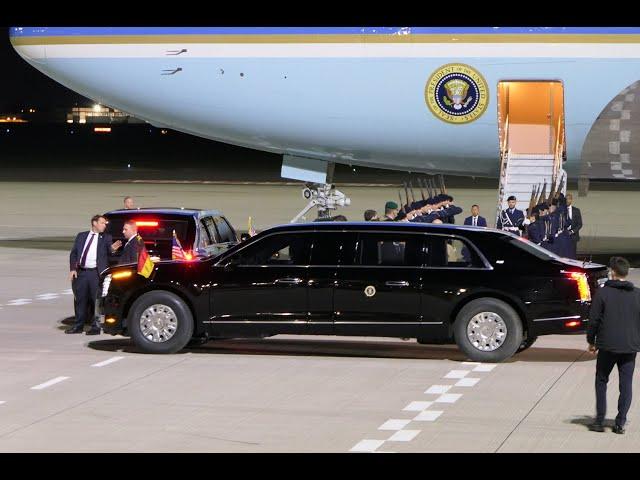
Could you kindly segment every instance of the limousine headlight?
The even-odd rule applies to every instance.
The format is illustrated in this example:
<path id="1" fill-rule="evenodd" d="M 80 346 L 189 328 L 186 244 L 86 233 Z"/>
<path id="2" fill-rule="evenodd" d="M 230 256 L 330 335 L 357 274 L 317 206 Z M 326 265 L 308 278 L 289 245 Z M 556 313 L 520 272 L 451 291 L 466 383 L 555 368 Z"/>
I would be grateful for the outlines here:
<path id="1" fill-rule="evenodd" d="M 112 276 L 113 275 L 110 274 L 106 275 L 103 282 L 102 291 L 102 297 L 106 297 L 112 280 Z"/>

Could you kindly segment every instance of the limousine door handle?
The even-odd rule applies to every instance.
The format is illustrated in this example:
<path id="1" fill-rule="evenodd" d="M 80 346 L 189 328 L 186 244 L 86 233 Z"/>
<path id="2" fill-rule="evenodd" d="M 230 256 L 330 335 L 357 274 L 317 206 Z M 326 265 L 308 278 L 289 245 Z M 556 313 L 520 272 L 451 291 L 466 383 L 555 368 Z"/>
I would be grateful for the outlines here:
<path id="1" fill-rule="evenodd" d="M 303 282 L 303 279 L 299 278 L 296 278 L 287 277 L 283 278 L 275 279 L 274 283 L 277 284 L 295 285 Z"/>
<path id="2" fill-rule="evenodd" d="M 386 286 L 399 287 L 404 287 L 409 286 L 409 282 L 407 281 L 386 281 L 385 284 Z"/>

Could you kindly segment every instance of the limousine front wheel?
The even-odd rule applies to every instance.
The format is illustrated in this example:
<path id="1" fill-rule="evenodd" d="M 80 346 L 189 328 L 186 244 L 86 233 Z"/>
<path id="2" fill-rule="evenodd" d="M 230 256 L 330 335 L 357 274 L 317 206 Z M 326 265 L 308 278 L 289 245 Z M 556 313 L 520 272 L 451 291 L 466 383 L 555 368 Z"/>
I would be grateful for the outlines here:
<path id="1" fill-rule="evenodd" d="M 500 362 L 514 355 L 522 343 L 523 337 L 523 330 L 521 321 L 516 311 L 509 305 L 501 300 L 489 298 L 475 300 L 464 306 L 457 316 L 454 325 L 454 334 L 456 342 L 461 350 L 472 360 L 484 362 Z"/>
<path id="2" fill-rule="evenodd" d="M 193 317 L 189 308 L 181 298 L 171 292 L 163 291 L 153 291 L 146 293 L 138 298 L 131 308 L 128 317 L 129 332 L 135 344 L 144 351 L 150 353 L 174 353 L 184 348 L 192 337 L 194 326 Z"/>

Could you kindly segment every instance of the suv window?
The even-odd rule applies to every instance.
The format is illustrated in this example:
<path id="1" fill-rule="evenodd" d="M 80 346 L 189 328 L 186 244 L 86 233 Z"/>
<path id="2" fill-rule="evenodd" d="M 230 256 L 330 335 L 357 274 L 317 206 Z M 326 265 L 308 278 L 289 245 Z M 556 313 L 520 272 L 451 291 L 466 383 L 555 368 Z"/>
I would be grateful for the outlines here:
<path id="1" fill-rule="evenodd" d="M 138 222 L 138 232 L 144 241 L 151 256 L 158 256 L 162 259 L 171 259 L 173 231 L 175 230 L 177 236 L 183 248 L 188 251 L 193 248 L 195 225 L 193 218 L 184 216 L 153 214 L 136 211 L 130 214 L 126 213 L 111 214 L 106 216 L 108 221 L 106 232 L 112 235 L 114 240 L 123 240 L 122 228 L 126 220 L 132 220 Z"/>
<path id="2" fill-rule="evenodd" d="M 472 246 L 462 239 L 439 236 L 431 236 L 429 239 L 430 249 L 430 257 L 429 266 L 434 267 L 465 268 L 484 268 L 485 266 Z"/>
<path id="3" fill-rule="evenodd" d="M 236 240 L 232 231 L 226 220 L 222 217 L 212 217 L 216 228 L 219 235 L 219 243 L 235 242 Z"/>
<path id="4" fill-rule="evenodd" d="M 360 235 L 358 243 L 358 249 L 356 255 L 360 265 L 383 266 L 421 266 L 422 262 L 419 258 L 419 252 L 423 241 L 423 237 L 419 235 L 402 234 L 370 233 L 364 233 Z"/>
<path id="5" fill-rule="evenodd" d="M 218 235 L 214 225 L 213 218 L 209 216 L 201 220 L 202 227 L 203 233 L 203 238 L 205 238 L 204 247 L 208 246 L 212 244 L 218 243 Z"/>
<path id="6" fill-rule="evenodd" d="M 306 235 L 284 234 L 277 234 L 265 238 L 241 250 L 236 254 L 232 256 L 232 263 L 239 265 L 308 265 L 311 247 L 311 241 L 310 236 Z"/>

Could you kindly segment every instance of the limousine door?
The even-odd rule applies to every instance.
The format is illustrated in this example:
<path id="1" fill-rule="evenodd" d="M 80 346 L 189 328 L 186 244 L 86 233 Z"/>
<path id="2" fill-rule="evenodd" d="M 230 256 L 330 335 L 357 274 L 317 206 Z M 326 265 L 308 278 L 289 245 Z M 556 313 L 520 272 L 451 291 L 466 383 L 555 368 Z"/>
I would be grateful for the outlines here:
<path id="1" fill-rule="evenodd" d="M 334 297 L 334 315 L 335 333 L 339 335 L 415 336 L 419 326 L 420 304 L 420 291 L 423 237 L 417 234 L 397 233 L 372 233 L 360 233 L 356 246 L 354 259 L 351 265 L 341 265 L 338 269 Z"/>
<path id="2" fill-rule="evenodd" d="M 240 250 L 234 255 L 215 267 L 214 278 L 211 289 L 211 323 L 220 331 L 237 331 L 248 334 L 252 331 L 266 333 L 303 333 L 307 323 L 308 300 L 307 275 L 310 247 L 310 238 L 293 234 L 276 234 L 264 238 Z"/>

